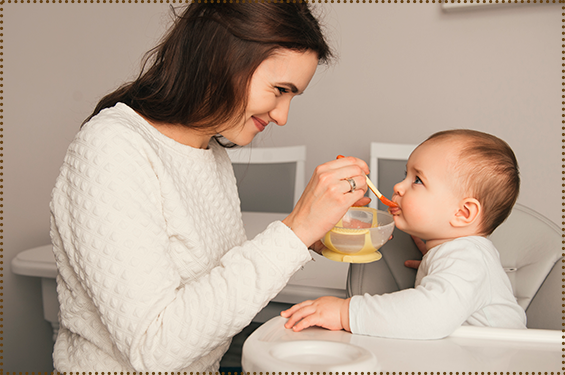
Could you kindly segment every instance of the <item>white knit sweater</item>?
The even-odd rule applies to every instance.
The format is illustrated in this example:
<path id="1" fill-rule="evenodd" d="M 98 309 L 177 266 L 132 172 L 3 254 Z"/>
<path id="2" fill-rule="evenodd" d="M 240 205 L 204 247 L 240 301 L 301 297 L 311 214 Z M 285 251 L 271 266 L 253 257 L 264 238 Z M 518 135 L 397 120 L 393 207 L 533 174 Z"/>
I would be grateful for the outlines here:
<path id="1" fill-rule="evenodd" d="M 55 370 L 62 372 L 179 371 L 216 371 L 232 337 L 248 324 L 259 310 L 284 287 L 290 276 L 311 258 L 306 246 L 282 222 L 274 222 L 254 239 L 247 241 L 242 223 L 235 178 L 227 153 L 212 141 L 208 150 L 196 149 L 178 143 L 164 136 L 126 105 L 119 103 L 115 107 L 104 110 L 83 127 L 69 147 L 52 195 L 51 208 L 51 236 L 59 274 L 57 279 L 60 308 L 60 329 L 53 353 Z"/>

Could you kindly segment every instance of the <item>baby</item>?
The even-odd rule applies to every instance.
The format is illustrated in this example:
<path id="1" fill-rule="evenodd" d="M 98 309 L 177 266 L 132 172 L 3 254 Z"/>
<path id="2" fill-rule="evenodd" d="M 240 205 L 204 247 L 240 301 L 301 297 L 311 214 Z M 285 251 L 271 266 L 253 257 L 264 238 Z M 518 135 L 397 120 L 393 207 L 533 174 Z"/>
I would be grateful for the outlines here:
<path id="1" fill-rule="evenodd" d="M 516 302 L 510 282 L 501 265 L 498 252 L 487 237 L 507 218 L 518 196 L 520 180 L 515 155 L 505 142 L 489 134 L 470 130 L 450 130 L 434 134 L 416 148 L 407 162 L 406 178 L 394 186 L 393 200 L 399 207 L 390 209 L 397 228 L 425 241 L 424 256 L 418 268 L 414 287 L 389 294 L 354 296 L 348 299 L 325 297 L 300 303 L 281 313 L 288 320 L 284 326 L 299 331 L 310 326 L 319 326 L 334 330 L 344 329 L 353 333 L 393 338 L 430 339 L 445 337 L 462 325 L 516 328 L 526 328 L 526 313 Z"/>

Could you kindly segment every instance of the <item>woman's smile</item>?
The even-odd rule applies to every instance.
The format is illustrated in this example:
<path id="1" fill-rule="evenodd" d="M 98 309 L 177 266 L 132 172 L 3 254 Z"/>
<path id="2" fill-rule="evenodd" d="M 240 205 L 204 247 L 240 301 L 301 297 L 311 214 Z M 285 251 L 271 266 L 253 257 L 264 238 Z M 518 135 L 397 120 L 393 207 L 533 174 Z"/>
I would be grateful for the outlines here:
<path id="1" fill-rule="evenodd" d="M 266 122 L 261 119 L 254 116 L 251 117 L 259 131 L 260 132 L 262 132 L 268 124 L 268 122 Z"/>

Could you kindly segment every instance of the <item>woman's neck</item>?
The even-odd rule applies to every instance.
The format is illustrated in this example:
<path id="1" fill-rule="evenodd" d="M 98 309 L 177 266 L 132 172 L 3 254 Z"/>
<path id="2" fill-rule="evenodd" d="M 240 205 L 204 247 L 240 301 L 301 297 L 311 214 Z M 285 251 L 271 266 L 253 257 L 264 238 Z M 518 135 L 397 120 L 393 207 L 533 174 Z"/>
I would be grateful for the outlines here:
<path id="1" fill-rule="evenodd" d="M 165 136 L 177 142 L 194 148 L 207 149 L 212 135 L 209 135 L 202 132 L 182 125 L 163 123 L 157 123 L 138 113 L 142 117 L 152 126 Z"/>

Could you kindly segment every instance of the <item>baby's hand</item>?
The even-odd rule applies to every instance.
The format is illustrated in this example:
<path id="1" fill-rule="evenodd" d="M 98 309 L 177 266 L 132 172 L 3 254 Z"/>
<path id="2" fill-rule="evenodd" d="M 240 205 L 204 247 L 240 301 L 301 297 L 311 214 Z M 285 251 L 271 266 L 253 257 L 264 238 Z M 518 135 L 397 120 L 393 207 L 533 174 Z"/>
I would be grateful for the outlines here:
<path id="1" fill-rule="evenodd" d="M 427 252 L 427 248 L 425 242 L 421 239 L 412 235 L 411 236 L 411 237 L 419 250 L 424 256 Z M 406 260 L 404 264 L 406 265 L 404 266 L 411 268 L 418 269 L 421 262 L 420 260 Z"/>
<path id="2" fill-rule="evenodd" d="M 296 332 L 300 331 L 311 326 L 317 326 L 333 330 L 339 330 L 344 329 L 350 332 L 349 321 L 349 299 L 342 299 L 335 297 L 328 296 L 321 297 L 313 301 L 309 300 L 293 306 L 289 309 L 281 312 L 281 316 L 289 319 L 285 324 L 285 328 L 289 329 L 291 328 Z"/>

